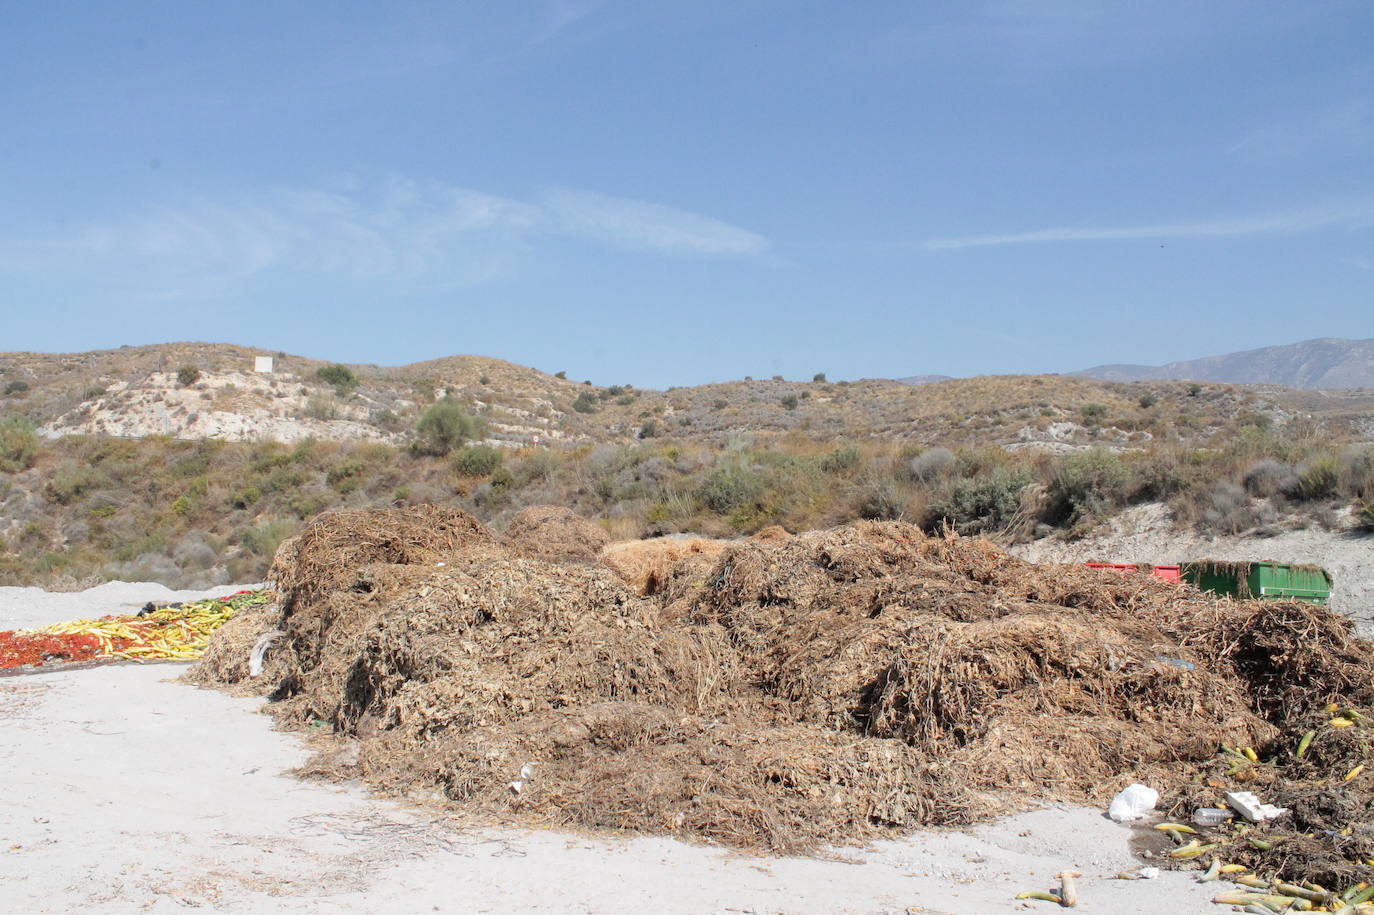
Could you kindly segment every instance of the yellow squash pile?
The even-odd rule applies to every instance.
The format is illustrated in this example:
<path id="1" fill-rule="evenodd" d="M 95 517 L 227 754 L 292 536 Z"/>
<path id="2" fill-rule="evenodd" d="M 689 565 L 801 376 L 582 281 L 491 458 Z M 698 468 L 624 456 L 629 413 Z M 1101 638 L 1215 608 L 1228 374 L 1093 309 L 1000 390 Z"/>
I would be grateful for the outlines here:
<path id="1" fill-rule="evenodd" d="M 243 591 L 223 598 L 213 598 L 155 608 L 136 616 L 114 616 L 57 623 L 36 631 L 45 635 L 94 637 L 100 641 L 101 655 L 126 660 L 196 660 L 200 658 L 215 631 L 242 609 L 270 602 L 274 595 L 267 589 Z"/>

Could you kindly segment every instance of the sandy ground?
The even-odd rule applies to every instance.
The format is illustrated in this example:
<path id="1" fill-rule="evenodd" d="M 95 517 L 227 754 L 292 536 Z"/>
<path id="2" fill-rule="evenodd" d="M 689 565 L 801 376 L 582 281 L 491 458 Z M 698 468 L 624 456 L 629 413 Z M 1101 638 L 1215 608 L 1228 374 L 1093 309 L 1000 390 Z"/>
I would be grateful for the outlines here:
<path id="1" fill-rule="evenodd" d="M 1127 849 L 1133 830 L 1108 821 L 1099 810 L 1052 808 L 1010 818 L 967 832 L 931 832 L 818 858 L 754 857 L 660 838 L 596 836 L 547 831 L 465 826 L 437 810 L 372 797 L 363 788 L 301 781 L 284 773 L 308 756 L 299 737 L 274 730 L 260 703 L 174 682 L 183 665 L 119 666 L 0 678 L 0 910 L 19 912 L 160 912 L 195 908 L 239 912 L 490 912 L 985 913 L 1054 911 L 1053 903 L 1013 901 L 1018 891 L 1055 886 L 1053 875 L 1065 868 L 1079 869 L 1083 912 L 1138 913 L 1222 911 L 1208 902 L 1216 889 L 1179 872 L 1134 882 L 1110 878 L 1140 862 Z M 159 586 L 104 586 L 82 594 L 48 595 L 28 589 L 0 589 L 0 620 L 28 619 L 31 624 L 108 612 L 115 597 L 135 603 L 168 599 Z"/>
<path id="2" fill-rule="evenodd" d="M 1121 563 L 1177 564 L 1182 560 L 1207 558 L 1234 561 L 1271 561 L 1320 565 L 1333 574 L 1332 607 L 1351 618 L 1364 638 L 1374 638 L 1374 536 L 1351 531 L 1332 531 L 1314 528 L 1280 533 L 1271 537 L 1237 536 L 1206 536 L 1173 527 L 1163 505 L 1151 504 L 1133 508 L 1113 517 L 1099 534 L 1069 543 L 1052 537 L 1013 547 L 1010 551 L 1021 558 L 1039 562 L 1073 562 L 1098 561 Z"/>

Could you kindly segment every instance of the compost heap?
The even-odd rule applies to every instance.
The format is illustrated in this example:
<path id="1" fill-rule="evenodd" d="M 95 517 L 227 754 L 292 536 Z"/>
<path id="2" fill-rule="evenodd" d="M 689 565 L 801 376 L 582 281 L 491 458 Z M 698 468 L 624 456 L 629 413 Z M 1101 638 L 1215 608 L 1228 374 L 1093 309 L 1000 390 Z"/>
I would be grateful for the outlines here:
<path id="1" fill-rule="evenodd" d="M 1100 803 L 1135 779 L 1159 786 L 1174 803 L 1207 794 L 1219 747 L 1277 746 L 1328 704 L 1368 705 L 1374 686 L 1374 654 L 1343 619 L 1321 606 L 1209 599 L 1195 590 L 1145 576 L 1106 575 L 1084 567 L 1025 564 L 983 541 L 928 536 L 898 522 L 864 522 L 772 540 L 734 542 L 704 566 L 698 553 L 671 587 L 644 599 L 604 564 L 532 558 L 456 509 L 423 508 L 326 513 L 280 549 L 271 574 L 284 599 L 274 613 L 239 618 L 224 628 L 193 677 L 271 694 L 273 712 L 290 725 L 326 725 L 357 744 L 336 770 L 392 791 L 442 794 L 474 810 L 522 821 L 696 836 L 732 845 L 788 852 L 932 825 L 955 825 L 1053 800 Z M 282 630 L 261 678 L 246 680 L 246 654 L 262 632 Z M 1364 812 L 1371 820 L 1365 781 L 1342 785 Z"/>

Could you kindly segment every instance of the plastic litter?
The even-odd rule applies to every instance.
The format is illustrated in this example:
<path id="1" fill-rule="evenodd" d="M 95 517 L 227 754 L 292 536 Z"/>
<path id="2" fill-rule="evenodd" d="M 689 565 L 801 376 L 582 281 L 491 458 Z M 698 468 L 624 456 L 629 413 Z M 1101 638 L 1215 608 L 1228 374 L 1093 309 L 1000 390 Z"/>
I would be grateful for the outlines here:
<path id="1" fill-rule="evenodd" d="M 1136 783 L 1125 788 L 1113 798 L 1108 810 L 1109 817 L 1116 822 L 1126 822 L 1140 819 L 1154 809 L 1160 796 L 1156 790 L 1142 784 Z"/>
<path id="2" fill-rule="evenodd" d="M 1281 808 L 1261 802 L 1255 794 L 1245 791 L 1238 791 L 1226 793 L 1227 803 L 1250 822 L 1257 823 L 1276 818 L 1287 812 L 1287 808 Z"/>
<path id="3" fill-rule="evenodd" d="M 1194 812 L 1193 819 L 1195 824 L 1206 827 L 1213 827 L 1223 825 L 1233 817 L 1232 811 L 1220 808 L 1199 808 Z"/>
<path id="4" fill-rule="evenodd" d="M 272 643 L 286 634 L 279 630 L 272 630 L 262 635 L 254 645 L 250 653 L 249 670 L 251 677 L 257 677 L 262 674 L 264 667 L 265 655 Z"/>

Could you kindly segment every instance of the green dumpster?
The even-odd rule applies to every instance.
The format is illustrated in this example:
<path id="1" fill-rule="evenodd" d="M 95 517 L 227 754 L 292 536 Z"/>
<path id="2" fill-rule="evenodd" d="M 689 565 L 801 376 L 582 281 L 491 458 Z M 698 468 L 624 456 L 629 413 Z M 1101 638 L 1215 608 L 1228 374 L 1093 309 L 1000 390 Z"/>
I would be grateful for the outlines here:
<path id="1" fill-rule="evenodd" d="M 1284 564 L 1270 561 L 1249 563 L 1204 560 L 1182 564 L 1181 577 L 1201 589 L 1221 595 L 1245 599 L 1253 598 L 1279 600 L 1294 599 L 1323 604 L 1329 602 L 1332 580 L 1328 572 L 1317 566 Z"/>

